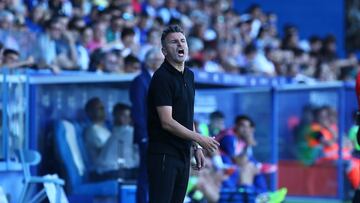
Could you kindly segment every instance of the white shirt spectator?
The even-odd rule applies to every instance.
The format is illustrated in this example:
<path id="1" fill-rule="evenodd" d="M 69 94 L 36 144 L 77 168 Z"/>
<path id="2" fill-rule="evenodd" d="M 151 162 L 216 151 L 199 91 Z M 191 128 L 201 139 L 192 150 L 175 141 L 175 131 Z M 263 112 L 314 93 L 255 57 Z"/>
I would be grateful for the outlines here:
<path id="1" fill-rule="evenodd" d="M 273 76 L 276 74 L 275 71 L 275 67 L 273 63 L 265 57 L 265 55 L 261 53 L 259 53 L 255 56 L 254 61 L 254 66 L 255 72 L 256 72 L 268 75 Z"/>
<path id="2" fill-rule="evenodd" d="M 103 164 L 98 164 L 100 163 L 102 158 L 101 159 L 100 154 L 104 154 L 102 152 L 103 148 L 109 139 L 111 135 L 111 133 L 104 125 L 96 124 L 92 124 L 86 129 L 84 138 L 86 147 L 88 152 L 91 164 L 93 164 L 94 168 L 96 171 L 100 171 L 105 170 L 102 168 Z"/>
<path id="3" fill-rule="evenodd" d="M 139 163 L 139 154 L 138 150 L 137 145 L 134 144 L 133 139 L 133 132 L 134 130 L 132 126 L 127 125 L 125 126 L 114 126 L 112 133 L 114 138 L 115 136 L 119 147 L 119 152 L 118 150 L 119 158 L 123 158 L 123 162 L 121 165 L 125 168 L 133 168 L 138 167 Z"/>

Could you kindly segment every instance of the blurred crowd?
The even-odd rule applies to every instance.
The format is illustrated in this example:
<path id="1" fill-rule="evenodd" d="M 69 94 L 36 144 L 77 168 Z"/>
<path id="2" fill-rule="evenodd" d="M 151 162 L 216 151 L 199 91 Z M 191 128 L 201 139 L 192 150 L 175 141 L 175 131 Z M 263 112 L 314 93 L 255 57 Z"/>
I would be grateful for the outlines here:
<path id="1" fill-rule="evenodd" d="M 354 189 L 358 188 L 360 184 L 360 171 L 358 170 L 360 166 L 359 151 L 359 146 L 356 140 L 356 133 L 358 129 L 357 125 L 351 126 L 347 137 L 344 133 L 339 132 L 338 125 L 338 115 L 336 109 L 327 105 L 317 107 L 310 105 L 303 106 L 302 116 L 300 121 L 293 130 L 295 135 L 294 143 L 296 147 L 294 148 L 296 156 L 301 163 L 305 165 L 310 165 L 335 162 L 341 158 L 339 152 L 341 149 L 341 157 L 344 161 L 345 165 L 345 170 L 348 180 Z M 338 140 L 341 135 L 342 139 L 341 148 Z"/>
<path id="2" fill-rule="evenodd" d="M 277 14 L 269 12 L 264 12 L 260 6 L 256 5 L 251 6 L 247 11 L 239 13 L 234 10 L 231 0 L 114 0 L 55 0 L 51 1 L 39 0 L 7 0 L 0 2 L 0 20 L 1 66 L 13 67 L 30 67 L 36 69 L 49 69 L 56 73 L 65 70 L 77 70 L 99 72 L 124 73 L 131 73 L 139 71 L 147 51 L 155 47 L 160 47 L 160 36 L 164 27 L 169 24 L 180 24 L 188 35 L 188 42 L 190 53 L 187 63 L 189 67 L 200 69 L 209 72 L 226 72 L 236 74 L 250 74 L 270 76 L 282 76 L 291 77 L 301 82 L 344 80 L 353 79 L 358 69 L 358 61 L 355 55 L 351 54 L 343 59 L 337 58 L 336 37 L 329 35 L 323 38 L 314 35 L 308 39 L 300 39 L 297 27 L 289 24 L 283 28 L 283 36 L 279 37 L 277 23 Z"/>

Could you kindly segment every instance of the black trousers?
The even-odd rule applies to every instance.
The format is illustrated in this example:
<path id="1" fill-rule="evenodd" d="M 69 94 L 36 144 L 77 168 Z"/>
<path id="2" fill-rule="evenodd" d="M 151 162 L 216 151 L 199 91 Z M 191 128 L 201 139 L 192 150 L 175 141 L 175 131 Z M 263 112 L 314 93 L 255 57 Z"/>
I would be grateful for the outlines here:
<path id="1" fill-rule="evenodd" d="M 190 160 L 185 160 L 181 159 L 165 154 L 148 154 L 148 168 L 149 190 L 149 197 L 150 203 L 183 203 L 186 192 L 189 176 Z"/>
<path id="2" fill-rule="evenodd" d="M 355 189 L 355 193 L 354 196 L 352 200 L 352 203 L 359 203 L 360 201 L 360 190 L 358 189 L 356 191 Z"/>

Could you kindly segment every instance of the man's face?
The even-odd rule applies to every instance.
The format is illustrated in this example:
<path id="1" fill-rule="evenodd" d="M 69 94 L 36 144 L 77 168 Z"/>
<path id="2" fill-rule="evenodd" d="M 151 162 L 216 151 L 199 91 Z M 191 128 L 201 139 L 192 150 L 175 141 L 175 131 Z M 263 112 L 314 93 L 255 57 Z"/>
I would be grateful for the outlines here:
<path id="1" fill-rule="evenodd" d="M 62 27 L 61 23 L 57 22 L 55 22 L 51 24 L 49 32 L 51 38 L 55 40 L 57 40 L 61 38 L 62 32 Z"/>
<path id="2" fill-rule="evenodd" d="M 177 64 L 183 64 L 185 61 L 188 55 L 188 49 L 187 42 L 185 37 L 182 33 L 178 32 L 174 33 L 171 33 L 166 36 L 165 40 L 165 44 L 162 50 L 165 57 L 167 59 Z"/>
<path id="3" fill-rule="evenodd" d="M 251 123 L 247 120 L 242 120 L 238 122 L 235 127 L 237 129 L 235 129 L 238 136 L 242 138 L 245 138 L 253 135 L 254 129 L 251 125 Z"/>
<path id="4" fill-rule="evenodd" d="M 118 58 L 117 58 L 116 54 L 110 52 L 106 54 L 104 61 L 104 67 L 105 71 L 110 72 L 118 72 L 119 70 Z"/>
<path id="5" fill-rule="evenodd" d="M 125 70 L 123 70 L 127 73 L 135 73 L 141 69 L 141 64 L 138 62 L 135 62 L 128 64 L 125 66 Z"/>
<path id="6" fill-rule="evenodd" d="M 19 55 L 11 53 L 12 54 L 8 54 L 3 57 L 3 63 L 5 64 L 9 64 L 13 63 L 18 62 L 19 58 Z"/>
<path id="7" fill-rule="evenodd" d="M 148 67 L 153 71 L 156 71 L 160 66 L 164 60 L 164 58 L 163 54 L 159 51 L 158 51 L 154 54 L 152 54 L 146 62 Z"/>
<path id="8" fill-rule="evenodd" d="M 101 122 L 105 120 L 105 112 L 104 105 L 99 101 L 100 102 L 96 102 L 93 107 L 91 114 L 92 120 L 95 122 Z"/>
<path id="9" fill-rule="evenodd" d="M 122 39 L 124 45 L 127 47 L 131 47 L 134 43 L 134 35 L 126 35 L 128 36 L 124 37 L 123 41 Z"/>
<path id="10" fill-rule="evenodd" d="M 122 125 L 130 125 L 131 123 L 131 114 L 130 110 L 125 110 L 121 111 L 117 113 L 116 113 L 114 118 L 116 123 L 118 123 Z"/>
<path id="11" fill-rule="evenodd" d="M 225 123 L 223 118 L 215 118 L 210 121 L 210 125 L 214 128 L 219 130 L 220 131 L 224 129 L 225 127 Z"/>
<path id="12" fill-rule="evenodd" d="M 322 110 L 318 113 L 318 123 L 319 123 L 324 126 L 330 126 L 331 124 L 329 117 L 330 117 L 330 116 L 327 110 L 324 109 Z"/>
<path id="13" fill-rule="evenodd" d="M 254 134 L 255 130 L 253 126 L 252 127 L 250 121 L 246 120 L 240 120 L 236 125 L 235 130 L 238 137 L 239 138 L 244 140 L 247 144 L 251 146 L 255 146 L 257 143 L 255 139 Z"/>

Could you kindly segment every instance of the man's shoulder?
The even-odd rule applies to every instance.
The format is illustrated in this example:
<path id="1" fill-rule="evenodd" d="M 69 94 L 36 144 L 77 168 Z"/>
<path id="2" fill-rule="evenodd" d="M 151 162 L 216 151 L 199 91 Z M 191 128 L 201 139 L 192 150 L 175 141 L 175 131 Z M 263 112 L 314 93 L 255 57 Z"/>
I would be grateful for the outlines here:
<path id="1" fill-rule="evenodd" d="M 168 72 L 164 66 L 159 66 L 161 67 L 157 69 L 154 73 L 151 79 L 151 81 L 169 81 L 167 80 L 170 76 L 171 77 L 169 72 Z"/>
<path id="2" fill-rule="evenodd" d="M 162 65 L 155 71 L 153 76 L 157 75 L 168 74 L 169 74 L 168 71 L 167 71 L 165 66 L 163 65 Z"/>
<path id="3" fill-rule="evenodd" d="M 141 84 L 145 82 L 146 84 L 146 82 L 150 82 L 151 78 L 150 73 L 149 74 L 146 70 L 142 70 L 133 80 L 131 83 L 132 86 Z"/>
<path id="4" fill-rule="evenodd" d="M 235 133 L 233 129 L 231 128 L 223 130 L 216 136 L 216 140 L 219 141 L 221 141 L 225 139 L 233 139 L 235 137 Z"/>
<path id="5" fill-rule="evenodd" d="M 190 69 L 192 68 L 186 67 L 185 66 L 185 71 L 186 71 L 193 75 L 195 73 Z"/>
<path id="6" fill-rule="evenodd" d="M 185 72 L 187 72 L 187 73 L 190 77 L 194 78 L 194 73 L 190 68 L 186 67 L 185 68 Z"/>

